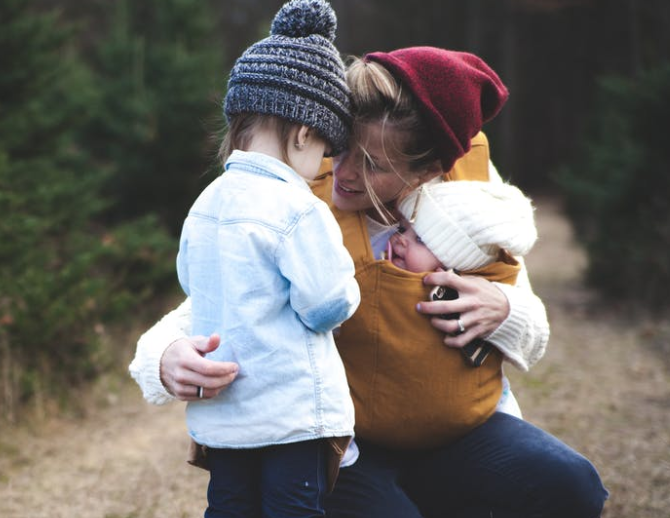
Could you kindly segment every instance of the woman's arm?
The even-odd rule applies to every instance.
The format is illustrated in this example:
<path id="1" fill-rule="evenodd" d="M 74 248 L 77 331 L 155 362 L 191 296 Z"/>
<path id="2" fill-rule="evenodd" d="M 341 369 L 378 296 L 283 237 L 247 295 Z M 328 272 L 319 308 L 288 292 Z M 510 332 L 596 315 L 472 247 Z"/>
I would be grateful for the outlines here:
<path id="1" fill-rule="evenodd" d="M 183 303 L 164 317 L 139 338 L 135 356 L 129 367 L 129 372 L 141 388 L 144 397 L 149 403 L 161 405 L 177 399 L 186 401 L 196 399 L 199 385 L 204 388 L 203 397 L 213 397 L 233 381 L 238 371 L 238 367 L 235 363 L 208 361 L 203 355 L 216 349 L 219 344 L 219 336 L 205 337 L 201 336 L 187 337 L 191 331 L 191 308 L 190 299 L 186 299 Z"/>
<path id="2" fill-rule="evenodd" d="M 521 258 L 517 258 L 522 265 L 515 286 L 495 282 L 496 287 L 503 291 L 509 303 L 510 311 L 509 315 L 497 329 L 487 337 L 505 356 L 508 361 L 521 370 L 526 371 L 541 359 L 544 355 L 550 334 L 550 328 L 545 307 L 542 301 L 533 291 L 528 276 L 527 270 Z"/>
<path id="3" fill-rule="evenodd" d="M 542 357 L 545 351 L 549 336 L 549 325 L 544 304 L 532 291 L 524 264 L 519 274 L 516 286 L 512 286 L 490 282 L 480 277 L 470 276 L 458 276 L 451 271 L 431 273 L 423 279 L 426 284 L 435 286 L 440 285 L 451 287 L 459 292 L 459 298 L 452 301 L 421 302 L 417 307 L 419 312 L 435 316 L 430 320 L 434 327 L 445 333 L 444 344 L 453 347 L 462 347 L 476 338 L 485 338 L 496 346 L 505 356 L 508 361 L 520 369 L 526 371 Z M 439 315 L 460 312 L 460 319 L 466 331 L 461 334 L 457 334 L 459 326 L 456 320 L 444 320 Z"/>
<path id="4" fill-rule="evenodd" d="M 430 285 L 447 285 L 459 291 L 459 300 L 448 302 L 422 302 L 418 307 L 420 312 L 431 315 L 438 315 L 456 312 L 461 313 L 461 320 L 466 330 L 464 334 L 456 335 L 458 325 L 456 320 L 445 320 L 437 317 L 432 319 L 433 326 L 446 333 L 444 344 L 454 347 L 462 347 L 474 339 L 480 337 L 485 338 L 496 346 L 505 356 L 506 360 L 525 372 L 543 357 L 548 342 L 550 331 L 544 304 L 533 292 L 523 259 L 516 257 L 522 267 L 517 277 L 516 286 L 499 283 L 492 283 L 477 277 L 460 277 L 450 272 L 435 273 L 428 276 L 423 281 Z M 493 163 L 489 159 L 488 164 L 489 181 L 499 183 L 503 181 Z"/>
<path id="5" fill-rule="evenodd" d="M 541 359 L 545 352 L 550 333 L 550 328 L 544 303 L 533 291 L 523 258 L 516 257 L 522 268 L 518 274 L 515 286 L 501 283 L 494 283 L 503 293 L 507 300 L 509 312 L 504 321 L 487 336 L 487 340 L 493 343 L 505 356 L 507 360 L 521 370 L 526 371 Z M 489 159 L 489 181 L 498 183 L 503 181 L 494 164 Z"/>

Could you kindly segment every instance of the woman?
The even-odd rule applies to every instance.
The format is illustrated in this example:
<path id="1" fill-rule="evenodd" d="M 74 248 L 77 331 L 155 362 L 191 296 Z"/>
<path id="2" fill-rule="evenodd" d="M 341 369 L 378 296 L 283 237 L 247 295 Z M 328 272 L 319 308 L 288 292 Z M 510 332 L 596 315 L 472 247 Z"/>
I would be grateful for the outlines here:
<path id="1" fill-rule="evenodd" d="M 443 180 L 467 179 L 501 181 L 488 159 L 488 146 L 480 127 L 498 113 L 507 99 L 507 91 L 495 72 L 474 55 L 421 46 L 387 53 L 372 53 L 350 65 L 347 78 L 353 95 L 355 137 L 349 151 L 333 159 L 333 169 L 312 187 L 315 193 L 330 203 L 356 267 L 363 300 L 357 314 L 342 326 L 337 345 L 344 362 L 356 408 L 356 442 L 360 452 L 357 462 L 344 467 L 326 506 L 328 517 L 404 518 L 517 516 L 570 517 L 594 518 L 600 515 L 607 493 L 591 463 L 552 436 L 517 418 L 494 410 L 501 389 L 489 381 L 497 376 L 502 358 L 525 370 L 542 357 L 549 334 L 543 305 L 532 292 L 524 269 L 514 288 L 440 271 L 423 276 L 394 270 L 388 261 L 379 260 L 386 242 L 396 227 L 390 224 L 395 201 L 406 191 L 443 175 Z M 130 372 L 142 387 L 146 399 L 155 403 L 215 396 L 234 380 L 238 368 L 233 364 L 214 364 L 201 356 L 218 347 L 218 338 L 185 338 L 191 328 L 188 300 L 141 337 Z M 419 362 L 433 373 L 425 378 L 454 384 L 453 394 L 445 408 L 443 400 L 417 398 L 418 384 L 406 383 L 403 367 Z M 480 336 L 497 346 L 497 358 L 476 369 L 464 369 L 456 350 Z M 457 290 L 460 296 L 456 301 L 420 302 L 418 312 L 431 316 L 432 329 L 410 308 L 425 298 L 429 286 L 444 285 Z M 450 420 L 432 430 L 425 443 L 424 424 L 446 413 L 463 418 L 461 429 Z M 396 404 L 421 409 L 412 420 L 392 423 Z M 471 406 L 483 389 L 486 404 L 472 412 Z M 460 313 L 459 320 L 439 319 L 439 314 Z M 409 300 L 415 301 L 398 309 L 393 304 Z M 430 353 L 445 360 L 430 362 Z M 440 338 L 447 347 L 434 347 Z M 441 405 L 439 413 L 431 405 Z"/>

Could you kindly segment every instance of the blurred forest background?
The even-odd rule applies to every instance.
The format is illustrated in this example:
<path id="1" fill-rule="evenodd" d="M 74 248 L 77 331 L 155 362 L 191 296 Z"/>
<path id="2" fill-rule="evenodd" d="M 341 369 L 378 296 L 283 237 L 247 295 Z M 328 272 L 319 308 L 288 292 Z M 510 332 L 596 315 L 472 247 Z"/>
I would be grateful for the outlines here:
<path id="1" fill-rule="evenodd" d="M 0 419 L 16 423 L 28 410 L 66 407 L 74 390 L 110 370 L 125 371 L 127 358 L 110 337 L 110 329 L 139 318 L 149 323 L 166 308 L 155 301 L 176 300 L 179 292 L 174 267 L 178 233 L 186 211 L 202 188 L 221 172 L 214 155 L 223 129 L 221 105 L 231 64 L 247 45 L 265 35 L 281 0 L 3 0 L 0 6 Z M 331 0 L 339 19 L 337 46 L 344 55 L 416 45 L 432 45 L 477 53 L 497 70 L 512 94 L 502 114 L 485 128 L 492 146 L 492 157 L 502 175 L 534 195 L 560 197 L 589 256 L 588 280 L 607 304 L 667 319 L 670 298 L 665 295 L 670 276 L 670 149 L 667 126 L 670 116 L 670 1 L 661 0 Z"/>

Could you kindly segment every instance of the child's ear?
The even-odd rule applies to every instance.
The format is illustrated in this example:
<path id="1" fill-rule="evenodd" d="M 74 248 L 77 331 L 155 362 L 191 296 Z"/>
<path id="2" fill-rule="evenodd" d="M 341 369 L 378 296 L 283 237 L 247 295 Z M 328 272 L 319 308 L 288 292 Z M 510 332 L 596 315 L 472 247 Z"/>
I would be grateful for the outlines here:
<path id="1" fill-rule="evenodd" d="M 311 128 L 305 125 L 301 125 L 298 130 L 295 136 L 295 142 L 294 144 L 296 148 L 301 149 L 307 144 L 307 142 L 311 136 L 312 132 Z"/>

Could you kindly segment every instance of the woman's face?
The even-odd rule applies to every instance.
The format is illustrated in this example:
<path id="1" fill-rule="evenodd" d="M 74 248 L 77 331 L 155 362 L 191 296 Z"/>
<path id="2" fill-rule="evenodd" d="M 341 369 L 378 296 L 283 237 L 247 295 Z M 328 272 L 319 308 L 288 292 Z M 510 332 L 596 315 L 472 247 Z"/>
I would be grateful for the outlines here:
<path id="1" fill-rule="evenodd" d="M 334 169 L 334 178 L 332 198 L 336 208 L 347 211 L 357 211 L 373 209 L 374 205 L 366 187 L 365 174 L 369 185 L 381 203 L 386 204 L 395 200 L 404 189 L 418 186 L 418 174 L 411 171 L 408 163 L 390 150 L 401 147 L 403 135 L 397 130 L 387 127 L 383 130 L 380 123 L 358 123 L 356 134 L 359 135 L 359 142 L 353 143 L 350 149 L 333 159 Z M 382 140 L 382 132 L 387 144 Z M 362 151 L 361 147 L 366 150 L 367 154 Z"/>

